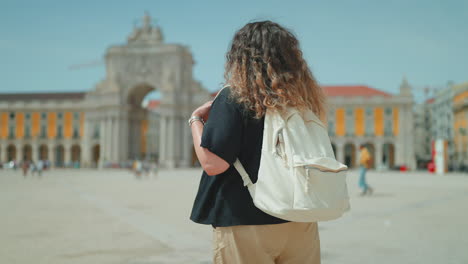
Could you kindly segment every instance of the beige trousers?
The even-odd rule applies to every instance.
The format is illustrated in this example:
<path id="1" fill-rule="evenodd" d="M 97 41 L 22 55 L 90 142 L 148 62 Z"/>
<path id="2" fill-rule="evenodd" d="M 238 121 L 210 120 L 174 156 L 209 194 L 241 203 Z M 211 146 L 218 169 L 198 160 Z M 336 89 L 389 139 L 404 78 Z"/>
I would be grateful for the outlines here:
<path id="1" fill-rule="evenodd" d="M 218 227 L 213 230 L 214 264 L 316 264 L 320 264 L 320 244 L 317 223 L 305 223 L 289 222 L 289 223 L 269 225 L 255 225 L 224 227 Z"/>

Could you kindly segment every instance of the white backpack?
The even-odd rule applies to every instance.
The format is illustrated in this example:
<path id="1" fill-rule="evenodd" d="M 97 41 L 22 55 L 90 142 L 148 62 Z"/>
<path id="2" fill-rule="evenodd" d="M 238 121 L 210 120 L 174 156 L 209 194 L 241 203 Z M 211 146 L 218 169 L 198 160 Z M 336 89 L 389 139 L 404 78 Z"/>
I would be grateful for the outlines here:
<path id="1" fill-rule="evenodd" d="M 267 110 L 265 117 L 261 158 L 257 181 L 254 185 L 239 160 L 233 164 L 241 176 L 251 196 L 256 207 L 268 214 L 282 219 L 297 222 L 311 222 L 332 220 L 339 217 L 350 208 L 346 182 L 346 176 L 347 166 L 339 162 L 335 158 L 327 131 L 323 124 L 312 111 L 302 113 L 292 107 L 280 114 L 273 110 Z"/>

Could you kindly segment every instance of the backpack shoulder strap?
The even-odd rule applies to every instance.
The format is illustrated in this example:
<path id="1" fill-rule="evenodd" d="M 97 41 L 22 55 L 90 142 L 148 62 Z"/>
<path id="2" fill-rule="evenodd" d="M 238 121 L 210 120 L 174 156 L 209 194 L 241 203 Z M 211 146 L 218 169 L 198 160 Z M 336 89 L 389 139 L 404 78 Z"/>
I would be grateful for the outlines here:
<path id="1" fill-rule="evenodd" d="M 243 166 L 239 160 L 238 158 L 233 164 L 234 166 L 241 176 L 244 184 L 244 186 L 248 187 L 248 188 L 253 185 L 253 183 L 250 178 L 248 174 Z"/>
<path id="2" fill-rule="evenodd" d="M 220 89 L 213 100 L 214 101 L 225 88 L 229 88 L 231 86 L 229 85 L 224 85 L 226 86 L 222 86 L 224 87 Z"/>

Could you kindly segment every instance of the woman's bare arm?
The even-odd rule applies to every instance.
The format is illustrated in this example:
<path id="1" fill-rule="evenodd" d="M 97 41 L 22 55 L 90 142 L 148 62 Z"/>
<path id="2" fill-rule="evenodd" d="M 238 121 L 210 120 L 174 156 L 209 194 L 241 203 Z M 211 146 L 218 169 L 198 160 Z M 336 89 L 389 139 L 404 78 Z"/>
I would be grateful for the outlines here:
<path id="1" fill-rule="evenodd" d="M 191 126 L 192 135 L 195 151 L 199 161 L 205 172 L 210 176 L 218 175 L 225 171 L 230 167 L 229 163 L 207 149 L 200 146 L 201 142 L 201 138 L 203 131 L 203 123 L 199 121 L 194 121 Z"/>

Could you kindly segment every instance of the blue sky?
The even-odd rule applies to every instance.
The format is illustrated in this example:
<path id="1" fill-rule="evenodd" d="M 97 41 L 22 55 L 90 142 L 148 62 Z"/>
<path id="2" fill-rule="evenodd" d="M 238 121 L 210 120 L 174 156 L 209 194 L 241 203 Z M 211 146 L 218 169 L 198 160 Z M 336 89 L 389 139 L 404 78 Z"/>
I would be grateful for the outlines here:
<path id="1" fill-rule="evenodd" d="M 134 21 L 141 18 L 147 10 L 163 31 L 165 42 L 189 45 L 195 59 L 194 76 L 210 91 L 216 90 L 223 79 L 224 54 L 235 31 L 248 22 L 254 20 L 271 19 L 293 30 L 299 38 L 305 56 L 316 78 L 323 84 L 365 84 L 383 90 L 396 93 L 404 74 L 414 87 L 430 86 L 443 87 L 448 81 L 461 82 L 468 80 L 468 6 L 467 0 L 423 1 L 357 1 L 345 0 L 311 1 L 252 1 L 179 1 L 140 0 L 130 1 L 20 1 L 0 1 L 0 92 L 83 91 L 91 89 L 97 82 L 105 77 L 104 65 L 73 70 L 69 70 L 68 66 L 102 59 L 108 46 L 125 42 L 132 29 Z"/>

